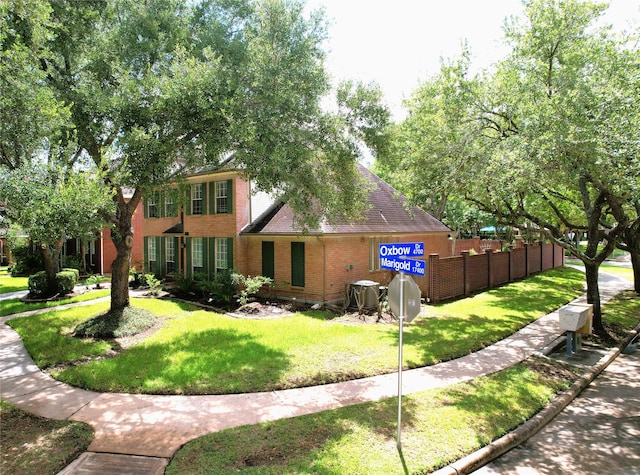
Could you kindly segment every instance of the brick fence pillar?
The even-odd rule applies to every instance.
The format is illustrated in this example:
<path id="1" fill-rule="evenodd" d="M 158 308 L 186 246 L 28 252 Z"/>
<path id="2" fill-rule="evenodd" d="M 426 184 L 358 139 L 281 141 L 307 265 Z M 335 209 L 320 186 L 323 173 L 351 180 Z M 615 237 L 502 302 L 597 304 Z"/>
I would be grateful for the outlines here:
<path id="1" fill-rule="evenodd" d="M 440 279 L 439 258 L 439 254 L 430 254 L 428 257 L 428 297 L 432 303 L 438 303 L 440 300 L 439 290 L 440 286 Z"/>
<path id="2" fill-rule="evenodd" d="M 494 287 L 494 274 L 492 264 L 492 258 L 494 250 L 491 248 L 487 248 L 489 249 L 485 249 L 485 252 L 487 260 L 488 285 L 489 290 L 490 289 Z"/>
<path id="3" fill-rule="evenodd" d="M 468 267 L 469 267 L 468 261 L 469 259 L 469 251 L 462 251 L 461 254 L 463 258 L 463 268 L 464 290 L 464 295 L 469 296 L 471 292 L 471 287 L 469 271 Z"/>

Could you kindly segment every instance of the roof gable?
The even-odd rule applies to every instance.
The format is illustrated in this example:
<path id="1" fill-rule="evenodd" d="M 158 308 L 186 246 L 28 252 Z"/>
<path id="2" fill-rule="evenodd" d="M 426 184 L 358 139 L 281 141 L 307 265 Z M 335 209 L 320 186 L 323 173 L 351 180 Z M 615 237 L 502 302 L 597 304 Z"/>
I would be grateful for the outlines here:
<path id="1" fill-rule="evenodd" d="M 403 233 L 450 232 L 450 229 L 434 217 L 417 206 L 406 209 L 407 200 L 390 185 L 362 165 L 358 165 L 361 176 L 364 180 L 370 183 L 372 190 L 369 196 L 368 210 L 363 219 L 352 223 L 337 223 L 333 224 L 323 223 L 316 229 L 309 230 L 309 234 L 382 234 Z M 279 203 L 274 205 L 244 230 L 242 234 L 296 234 L 300 233 L 294 227 L 294 217 L 293 210 L 286 204 Z"/>

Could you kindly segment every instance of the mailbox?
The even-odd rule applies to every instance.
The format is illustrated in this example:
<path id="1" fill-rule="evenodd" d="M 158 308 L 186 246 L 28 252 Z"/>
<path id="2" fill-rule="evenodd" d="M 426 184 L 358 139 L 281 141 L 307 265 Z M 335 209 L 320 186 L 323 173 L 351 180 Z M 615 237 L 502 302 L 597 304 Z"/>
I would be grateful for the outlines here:
<path id="1" fill-rule="evenodd" d="M 569 304 L 559 309 L 559 325 L 561 329 L 574 332 L 579 332 L 585 334 L 590 334 L 593 309 L 592 304 Z"/>

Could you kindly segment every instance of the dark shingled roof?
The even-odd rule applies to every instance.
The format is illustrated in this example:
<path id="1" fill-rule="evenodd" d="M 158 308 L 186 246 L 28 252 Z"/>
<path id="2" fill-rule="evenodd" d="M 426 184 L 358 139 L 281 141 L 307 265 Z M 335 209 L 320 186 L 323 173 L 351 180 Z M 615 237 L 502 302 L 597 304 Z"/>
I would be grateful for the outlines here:
<path id="1" fill-rule="evenodd" d="M 398 193 L 394 188 L 363 166 L 359 165 L 359 170 L 363 179 L 371 184 L 373 189 L 369 197 L 369 208 L 363 220 L 352 223 L 337 223 L 332 225 L 327 223 L 321 223 L 319 229 L 309 230 L 309 234 L 372 234 L 450 232 L 450 229 L 428 213 L 418 207 L 405 208 L 406 198 Z M 287 204 L 277 203 L 264 212 L 256 221 L 243 230 L 242 234 L 298 234 L 293 225 L 293 211 Z"/>

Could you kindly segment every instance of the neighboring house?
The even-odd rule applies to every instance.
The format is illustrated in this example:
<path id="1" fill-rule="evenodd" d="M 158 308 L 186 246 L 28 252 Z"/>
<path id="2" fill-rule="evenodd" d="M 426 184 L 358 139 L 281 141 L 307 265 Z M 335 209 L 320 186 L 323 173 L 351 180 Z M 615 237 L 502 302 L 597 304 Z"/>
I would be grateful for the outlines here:
<path id="1" fill-rule="evenodd" d="M 364 167 L 360 166 L 362 177 L 374 186 L 369 201 L 370 209 L 360 222 L 331 225 L 324 224 L 319 228 L 302 234 L 293 228 L 293 214 L 289 205 L 270 202 L 266 194 L 254 194 L 250 183 L 236 170 L 224 168 L 214 172 L 197 173 L 188 177 L 185 205 L 179 207 L 175 189 L 159 194 L 145 201 L 143 226 L 145 270 L 163 276 L 177 271 L 189 276 L 199 273 L 211 276 L 222 269 L 233 269 L 244 275 L 265 275 L 272 278 L 277 285 L 268 291 L 269 295 L 306 302 L 338 302 L 344 299 L 346 286 L 354 281 L 371 280 L 386 285 L 392 277 L 392 272 L 379 269 L 378 246 L 380 242 L 425 242 L 425 254 L 437 253 L 441 256 L 450 256 L 449 229 L 429 214 L 416 207 L 405 209 L 405 200 L 389 185 Z M 415 278 L 421 288 L 426 289 L 426 278 Z"/>

